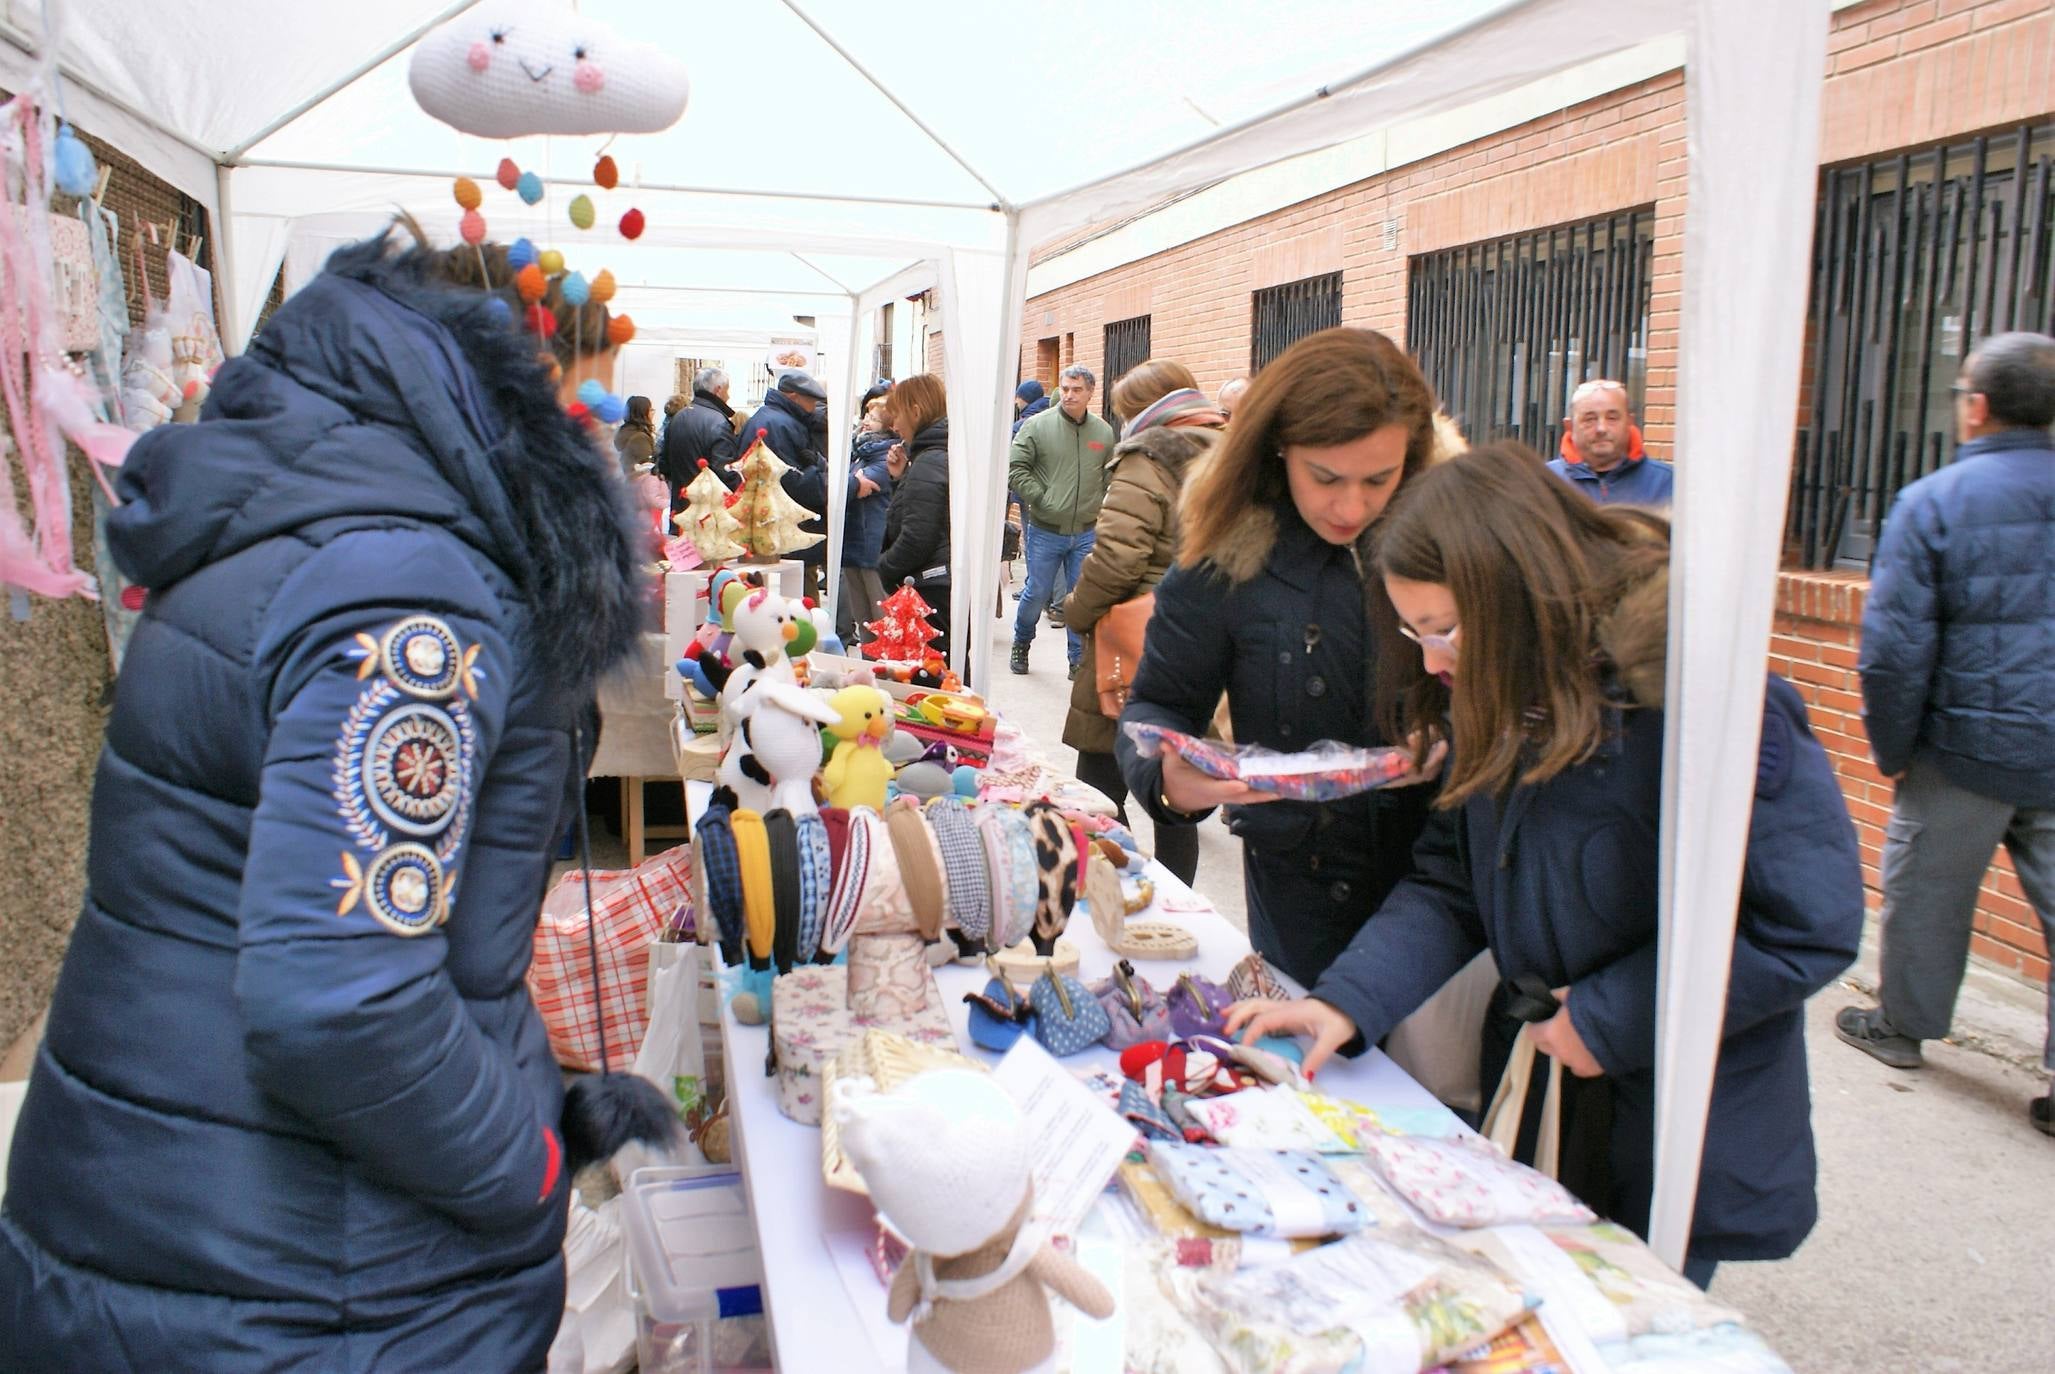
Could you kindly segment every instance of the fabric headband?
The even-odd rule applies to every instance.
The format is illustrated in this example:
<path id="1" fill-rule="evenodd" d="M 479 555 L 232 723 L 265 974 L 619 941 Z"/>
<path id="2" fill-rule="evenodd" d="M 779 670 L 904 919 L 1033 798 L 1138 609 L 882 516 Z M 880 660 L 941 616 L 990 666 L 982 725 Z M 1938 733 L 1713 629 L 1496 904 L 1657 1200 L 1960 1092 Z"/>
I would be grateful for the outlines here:
<path id="1" fill-rule="evenodd" d="M 982 945 L 989 937 L 991 922 L 991 886 L 982 842 L 964 801 L 955 797 L 939 797 L 926 804 L 926 815 L 941 852 L 947 887 L 947 913 L 966 937 Z"/>
<path id="2" fill-rule="evenodd" d="M 744 926 L 743 896 L 735 836 L 731 824 L 731 813 L 726 807 L 712 807 L 703 813 L 696 829 L 697 857 L 704 876 L 709 912 L 718 933 L 723 961 L 731 967 L 740 965 L 742 958 Z"/>
<path id="3" fill-rule="evenodd" d="M 1026 937 L 1032 925 L 1038 901 L 1039 890 L 1030 826 L 1019 808 L 1003 804 L 990 804 L 980 819 L 993 886 L 993 928 L 988 941 L 995 950 L 1008 949 Z"/>
<path id="4" fill-rule="evenodd" d="M 767 834 L 762 814 L 746 809 L 737 809 L 730 819 L 741 878 L 743 916 L 751 965 L 760 968 L 768 964 L 772 951 L 776 927 L 776 908 Z"/>
<path id="5" fill-rule="evenodd" d="M 844 835 L 843 851 L 833 866 L 834 876 L 828 899 L 827 917 L 821 940 L 821 951 L 833 955 L 843 949 L 856 926 L 871 860 L 876 813 L 866 807 L 855 807 L 841 814 L 841 825 Z M 831 841 L 834 833 L 834 822 L 829 820 Z"/>
<path id="6" fill-rule="evenodd" d="M 818 814 L 808 813 L 795 817 L 796 835 L 799 852 L 798 874 L 801 906 L 798 929 L 797 962 L 814 962 L 819 951 L 833 876 L 831 847 L 827 825 Z"/>
<path id="7" fill-rule="evenodd" d="M 774 922 L 772 953 L 774 967 L 782 974 L 798 965 L 799 930 L 803 905 L 800 887 L 801 856 L 794 817 L 789 810 L 779 808 L 763 814 L 772 883 Z"/>
<path id="8" fill-rule="evenodd" d="M 940 937 L 943 925 L 945 894 L 939 849 L 935 845 L 933 833 L 917 806 L 908 799 L 889 806 L 886 818 L 892 844 L 898 859 L 919 932 L 924 939 L 931 941 Z"/>
<path id="9" fill-rule="evenodd" d="M 1032 829 L 1035 858 L 1040 885 L 1032 932 L 1038 942 L 1049 945 L 1062 935 L 1075 902 L 1076 891 L 1077 843 L 1072 825 L 1051 803 L 1037 800 L 1023 809 Z"/>
<path id="10" fill-rule="evenodd" d="M 871 838 L 870 859 L 867 879 L 858 902 L 855 924 L 857 932 L 867 934 L 916 934 L 919 928 L 907 890 L 901 863 L 886 818 L 870 811 Z"/>

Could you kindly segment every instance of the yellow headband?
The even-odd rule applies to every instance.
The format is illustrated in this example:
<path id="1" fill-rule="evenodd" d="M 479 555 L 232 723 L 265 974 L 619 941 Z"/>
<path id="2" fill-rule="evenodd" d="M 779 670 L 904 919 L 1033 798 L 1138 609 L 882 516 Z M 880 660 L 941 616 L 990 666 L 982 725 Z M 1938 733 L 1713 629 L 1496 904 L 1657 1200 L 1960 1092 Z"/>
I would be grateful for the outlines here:
<path id="1" fill-rule="evenodd" d="M 730 820 L 741 877 L 745 927 L 749 953 L 753 961 L 762 963 L 771 957 L 776 926 L 774 884 L 768 839 L 761 813 L 739 809 L 732 813 Z"/>

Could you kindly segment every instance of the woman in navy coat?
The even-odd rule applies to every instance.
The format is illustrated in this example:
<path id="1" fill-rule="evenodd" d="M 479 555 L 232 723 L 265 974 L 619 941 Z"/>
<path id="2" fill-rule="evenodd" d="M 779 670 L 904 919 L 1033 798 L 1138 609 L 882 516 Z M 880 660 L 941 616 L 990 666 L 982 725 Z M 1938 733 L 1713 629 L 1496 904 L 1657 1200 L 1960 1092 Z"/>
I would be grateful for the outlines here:
<path id="1" fill-rule="evenodd" d="M 504 250 L 390 253 L 384 239 L 342 250 L 220 373 L 200 423 L 154 429 L 130 453 L 109 531 L 114 557 L 150 595 L 121 674 L 95 783 L 86 899 L 66 957 L 14 1141 L 0 1227 L 0 1370 L 540 1370 L 562 1313 L 568 1182 L 563 1080 L 524 982 L 540 900 L 592 748 L 592 681 L 638 641 L 640 553 L 614 463 L 564 405 L 580 381 L 612 374 L 604 308 L 545 299 L 561 392 L 534 327 L 518 333 Z M 456 285 L 489 261 L 503 300 Z"/>
<path id="2" fill-rule="evenodd" d="M 1516 445 L 1490 445 L 1415 478 L 1385 524 L 1377 564 L 1410 645 L 1383 645 L 1393 656 L 1410 647 L 1411 680 L 1386 703 L 1402 736 L 1452 738 L 1444 788 L 1415 854 L 1415 868 L 1301 1002 L 1239 1004 L 1229 1023 L 1246 1037 L 1280 1030 L 1312 1036 L 1307 1068 L 1377 1040 L 1483 948 L 1509 982 L 1529 974 L 1557 993 L 1562 1009 L 1525 1032 L 1579 1078 L 1603 1079 L 1612 1117 L 1600 1144 L 1611 1174 L 1605 1196 L 1585 1199 L 1620 1223 L 1645 1232 L 1652 1192 L 1658 878 L 1669 533 L 1653 514 L 1598 506 L 1547 474 L 1538 455 Z M 1811 1231 L 1817 1211 L 1802 1003 L 1852 962 L 1862 926 L 1863 897 L 1855 833 L 1830 766 L 1794 689 L 1773 676 L 1766 687 L 1761 748 L 1727 1002 L 1686 1272 L 1703 1283 L 1719 1260 L 1783 1258 Z"/>

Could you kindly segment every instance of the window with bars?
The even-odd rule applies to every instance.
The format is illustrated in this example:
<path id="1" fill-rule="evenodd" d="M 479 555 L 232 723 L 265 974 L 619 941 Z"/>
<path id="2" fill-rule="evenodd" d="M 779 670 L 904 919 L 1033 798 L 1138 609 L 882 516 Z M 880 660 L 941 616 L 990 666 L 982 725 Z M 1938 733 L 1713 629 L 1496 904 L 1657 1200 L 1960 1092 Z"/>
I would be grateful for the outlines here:
<path id="1" fill-rule="evenodd" d="M 1806 404 L 1797 438 L 1787 533 L 1792 554 L 1807 567 L 1867 566 L 1883 519 L 1900 488 L 1948 462 L 1956 446 L 1950 388 L 1975 345 L 1993 334 L 2017 329 L 2048 332 L 2055 320 L 2055 123 L 2043 120 L 1996 134 L 1915 150 L 1862 165 L 1826 169 L 1821 175 L 1809 308 Z"/>
<path id="2" fill-rule="evenodd" d="M 1340 326 L 1342 273 L 1332 272 L 1254 291 L 1252 299 L 1252 331 L 1251 372 L 1259 371 L 1294 342 L 1319 330 Z"/>
<path id="3" fill-rule="evenodd" d="M 1559 444 L 1562 420 L 1577 384 L 1595 378 L 1611 378 L 1625 385 L 1637 415 L 1644 399 L 1654 213 L 1650 207 L 1606 217 L 1416 256 L 1409 263 L 1408 345 L 1446 410 L 1473 443 L 1512 438 L 1551 456 Z"/>
<path id="4" fill-rule="evenodd" d="M 879 308 L 877 342 L 874 352 L 872 380 L 894 379 L 894 304 L 889 302 Z"/>
<path id="5" fill-rule="evenodd" d="M 1117 427 L 1119 422 L 1113 411 L 1112 396 L 1115 382 L 1128 371 L 1150 357 L 1152 316 L 1143 315 L 1107 324 L 1104 330 L 1103 374 L 1100 379 L 1102 416 Z"/>

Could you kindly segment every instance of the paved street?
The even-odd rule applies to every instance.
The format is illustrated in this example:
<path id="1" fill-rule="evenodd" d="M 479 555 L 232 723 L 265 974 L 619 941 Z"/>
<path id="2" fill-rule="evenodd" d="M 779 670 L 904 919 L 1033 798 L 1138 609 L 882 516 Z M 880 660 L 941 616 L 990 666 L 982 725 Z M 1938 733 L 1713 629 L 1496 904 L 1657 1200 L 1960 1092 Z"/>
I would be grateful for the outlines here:
<path id="1" fill-rule="evenodd" d="M 2024 1103 L 2047 1085 L 2004 1057 L 1946 1044 L 1930 1046 L 1925 1071 L 1898 1073 L 1839 1043 L 1832 1031 L 1832 1012 L 1862 995 L 1839 983 L 1816 997 L 1808 1012 L 1816 1131 L 1821 1159 L 1821 1221 L 1807 1245 L 1789 1261 L 1723 1267 L 1711 1291 L 1748 1314 L 1799 1374 L 2040 1374 L 2055 1364 L 2055 1141 L 2039 1134 L 2026 1121 Z M 998 676 L 990 694 L 1054 760 L 1073 758 L 1059 743 L 1068 696 L 1060 634 L 1045 627 L 1036 640 L 1027 678 L 1005 673 L 1009 621 L 991 623 Z M 1966 989 L 1958 1022 L 2009 1032 L 1986 1035 L 2002 1053 L 2027 1058 L 2039 1028 L 2030 997 L 1994 1002 L 1990 977 Z M 1238 844 L 1215 819 L 1202 829 L 1199 887 L 1237 925 L 1244 923 Z"/>

